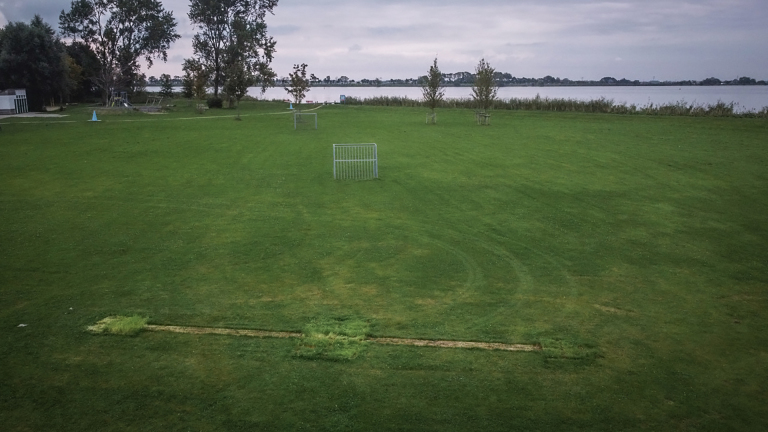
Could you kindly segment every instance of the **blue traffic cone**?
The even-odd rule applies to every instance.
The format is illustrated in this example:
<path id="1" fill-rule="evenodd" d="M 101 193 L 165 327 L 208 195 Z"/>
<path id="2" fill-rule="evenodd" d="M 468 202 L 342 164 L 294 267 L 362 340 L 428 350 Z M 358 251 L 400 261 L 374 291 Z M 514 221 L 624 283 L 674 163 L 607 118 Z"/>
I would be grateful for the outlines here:
<path id="1" fill-rule="evenodd" d="M 292 110 L 293 110 L 292 104 L 291 102 L 289 109 Z"/>
<path id="2" fill-rule="evenodd" d="M 90 121 L 94 122 L 98 122 L 101 121 L 97 119 L 96 111 L 94 109 L 92 119 Z"/>

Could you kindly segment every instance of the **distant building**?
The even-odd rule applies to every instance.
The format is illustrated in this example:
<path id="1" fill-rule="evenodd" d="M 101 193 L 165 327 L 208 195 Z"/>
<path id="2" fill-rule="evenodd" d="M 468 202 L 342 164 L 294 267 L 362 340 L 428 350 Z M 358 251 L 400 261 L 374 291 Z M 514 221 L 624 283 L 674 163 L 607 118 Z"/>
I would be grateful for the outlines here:
<path id="1" fill-rule="evenodd" d="M 4 91 L 0 92 L 0 115 L 8 115 L 25 113 L 29 111 L 25 89 L 9 89 Z"/>

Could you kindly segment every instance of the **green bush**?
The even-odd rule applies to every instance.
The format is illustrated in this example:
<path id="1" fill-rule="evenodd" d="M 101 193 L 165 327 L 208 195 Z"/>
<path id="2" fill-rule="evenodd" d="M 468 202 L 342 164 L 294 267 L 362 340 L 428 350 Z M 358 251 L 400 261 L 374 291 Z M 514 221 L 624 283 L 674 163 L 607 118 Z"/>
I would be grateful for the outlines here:
<path id="1" fill-rule="evenodd" d="M 297 345 L 295 355 L 302 358 L 338 361 L 350 360 L 358 357 L 365 348 L 366 344 L 365 338 L 370 329 L 370 324 L 366 321 L 354 318 L 320 318 L 314 320 L 305 326 L 302 336 Z"/>
<path id="2" fill-rule="evenodd" d="M 610 99 L 602 98 L 588 101 L 572 99 L 541 97 L 538 93 L 534 98 L 525 98 L 495 99 L 493 109 L 501 110 L 575 112 L 616 114 L 639 114 L 663 116 L 729 117 L 739 117 L 768 118 L 768 106 L 756 111 L 736 112 L 734 102 L 728 103 L 720 101 L 714 104 L 698 104 L 681 101 L 659 105 L 649 103 L 643 107 L 632 104 L 617 103 Z M 349 96 L 345 99 L 347 105 L 391 106 L 404 107 L 425 107 L 423 100 L 396 96 L 376 96 L 362 99 Z M 463 108 L 472 109 L 476 108 L 474 101 L 468 98 L 458 98 L 456 99 L 445 99 L 440 102 L 438 108 Z"/>
<path id="3" fill-rule="evenodd" d="M 102 319 L 94 325 L 87 328 L 88 331 L 97 334 L 112 334 L 133 336 L 138 334 L 146 325 L 148 319 L 135 315 L 130 317 L 122 316 L 112 316 Z"/>
<path id="4" fill-rule="evenodd" d="M 223 108 L 223 99 L 218 97 L 212 97 L 207 100 L 207 104 L 209 108 Z"/>

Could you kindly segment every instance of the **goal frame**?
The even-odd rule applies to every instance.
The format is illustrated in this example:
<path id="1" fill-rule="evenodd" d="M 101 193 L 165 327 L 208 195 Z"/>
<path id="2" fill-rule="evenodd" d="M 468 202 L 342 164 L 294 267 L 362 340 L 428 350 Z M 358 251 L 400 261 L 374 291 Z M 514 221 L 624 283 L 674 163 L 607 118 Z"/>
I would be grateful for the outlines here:
<path id="1" fill-rule="evenodd" d="M 299 118 L 297 117 L 302 116 L 314 116 L 315 124 L 315 129 L 319 128 L 318 127 L 317 124 L 317 113 L 308 113 L 294 112 L 293 119 L 294 117 L 294 128 L 296 131 L 297 127 L 297 123 L 301 122 L 296 120 Z"/>
<path id="2" fill-rule="evenodd" d="M 378 162 L 377 145 L 374 143 L 363 143 L 361 144 L 333 144 L 333 171 L 334 179 L 342 179 L 361 180 L 374 179 L 378 178 Z"/>

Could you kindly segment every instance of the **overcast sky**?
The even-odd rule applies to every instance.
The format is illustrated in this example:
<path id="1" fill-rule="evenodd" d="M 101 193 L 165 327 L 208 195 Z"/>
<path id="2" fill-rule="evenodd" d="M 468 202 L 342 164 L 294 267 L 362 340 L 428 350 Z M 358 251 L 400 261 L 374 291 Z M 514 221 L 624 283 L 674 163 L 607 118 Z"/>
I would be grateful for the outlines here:
<path id="1" fill-rule="evenodd" d="M 308 63 L 309 71 L 320 77 L 345 75 L 352 79 L 372 78 L 407 78 L 425 75 L 435 55 L 443 72 L 472 71 L 480 58 L 485 58 L 497 71 L 508 72 L 515 76 L 599 79 L 605 76 L 644 80 L 703 79 L 712 76 L 723 79 L 747 76 L 768 80 L 768 0 L 608 0 L 487 0 L 483 1 L 445 0 L 378 1 L 370 0 L 281 0 L 271 16 L 267 18 L 270 34 L 277 40 L 277 52 L 273 67 L 279 76 L 286 76 L 294 63 Z M 194 30 L 187 17 L 188 0 L 163 0 L 165 9 L 173 11 L 182 38 L 171 47 L 168 63 L 158 63 L 146 72 L 148 76 L 166 73 L 180 76 L 182 59 L 192 55 L 191 40 Z M 0 26 L 9 21 L 28 21 L 37 13 L 56 29 L 60 10 L 70 8 L 71 0 L 0 0 Z"/>

